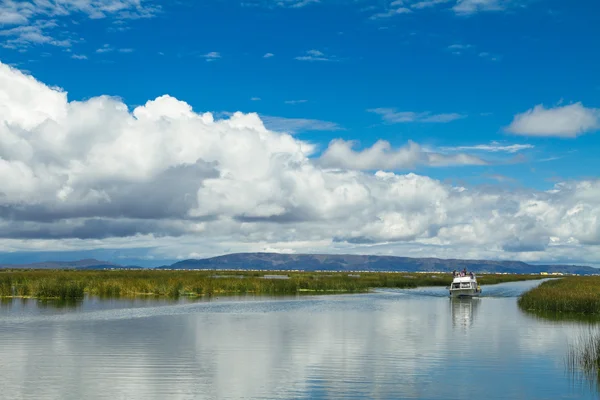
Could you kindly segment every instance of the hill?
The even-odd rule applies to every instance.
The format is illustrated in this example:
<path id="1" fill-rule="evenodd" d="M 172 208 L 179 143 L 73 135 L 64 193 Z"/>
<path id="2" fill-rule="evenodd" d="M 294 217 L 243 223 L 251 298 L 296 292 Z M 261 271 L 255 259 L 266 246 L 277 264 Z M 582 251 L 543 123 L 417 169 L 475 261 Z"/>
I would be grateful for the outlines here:
<path id="1" fill-rule="evenodd" d="M 84 260 L 72 261 L 53 261 L 24 264 L 0 264 L 0 268 L 5 269 L 101 269 L 115 267 L 122 267 L 119 265 L 105 261 L 101 261 L 93 259 L 82 259 Z"/>
<path id="2" fill-rule="evenodd" d="M 600 270 L 589 266 L 565 265 L 538 265 L 515 261 L 468 260 L 459 259 L 416 258 L 389 256 L 360 255 L 316 254 L 244 253 L 238 253 L 203 259 L 191 259 L 177 262 L 171 265 L 164 265 L 154 269 L 184 269 L 213 270 L 217 269 L 244 270 L 252 269 L 263 270 L 347 271 L 393 271 L 424 272 L 461 270 L 466 267 L 468 271 L 482 273 L 538 273 L 543 272 L 554 273 L 558 272 L 583 275 L 600 274 Z M 54 261 L 25 264 L 0 264 L 0 269 L 67 269 L 90 270 L 113 269 L 143 269 L 138 266 L 125 266 L 109 262 L 92 259 L 86 259 L 77 261 Z"/>
<path id="3" fill-rule="evenodd" d="M 470 271 L 482 273 L 524 273 L 557 272 L 579 274 L 599 274 L 600 270 L 589 266 L 561 265 L 537 265 L 516 261 L 463 260 L 458 259 L 419 258 L 388 256 L 357 255 L 311 254 L 246 253 L 239 253 L 203 259 L 193 259 L 181 261 L 169 266 L 158 267 L 162 269 L 250 269 L 273 270 L 302 270 L 349 271 L 353 270 L 370 271 L 401 271 L 416 272 L 461 270 L 465 268 Z"/>

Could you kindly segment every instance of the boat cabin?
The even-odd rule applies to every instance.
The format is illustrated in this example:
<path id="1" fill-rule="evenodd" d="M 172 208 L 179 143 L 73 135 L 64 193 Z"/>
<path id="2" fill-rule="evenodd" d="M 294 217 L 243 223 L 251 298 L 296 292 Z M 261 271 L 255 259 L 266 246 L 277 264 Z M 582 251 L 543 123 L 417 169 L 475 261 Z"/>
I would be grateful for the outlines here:
<path id="1" fill-rule="evenodd" d="M 473 278 L 471 276 L 468 276 L 464 277 L 455 277 L 452 283 L 451 289 L 477 289 L 477 281 Z"/>

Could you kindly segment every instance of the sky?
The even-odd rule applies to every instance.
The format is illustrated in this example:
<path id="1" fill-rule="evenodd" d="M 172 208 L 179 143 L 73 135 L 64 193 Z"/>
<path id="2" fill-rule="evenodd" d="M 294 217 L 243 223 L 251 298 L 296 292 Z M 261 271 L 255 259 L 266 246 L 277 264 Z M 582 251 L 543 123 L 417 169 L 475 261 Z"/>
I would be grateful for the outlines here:
<path id="1" fill-rule="evenodd" d="M 597 50 L 599 3 L 595 1 L 523 0 L 221 0 L 163 2 L 150 0 L 0 0 L 0 263 L 95 258 L 113 262 L 151 266 L 189 258 L 202 258 L 236 252 L 334 253 L 507 260 L 600 265 L 600 75 L 600 54 Z"/>

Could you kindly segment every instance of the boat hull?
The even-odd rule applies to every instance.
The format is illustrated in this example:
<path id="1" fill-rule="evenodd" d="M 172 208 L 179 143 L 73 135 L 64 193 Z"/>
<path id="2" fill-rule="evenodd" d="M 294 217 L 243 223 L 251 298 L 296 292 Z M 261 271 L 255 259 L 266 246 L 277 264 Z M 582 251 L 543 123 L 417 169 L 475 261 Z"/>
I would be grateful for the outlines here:
<path id="1" fill-rule="evenodd" d="M 469 289 L 465 288 L 466 289 L 450 289 L 450 296 L 453 297 L 476 297 L 480 295 L 481 293 L 479 290 L 470 288 Z"/>

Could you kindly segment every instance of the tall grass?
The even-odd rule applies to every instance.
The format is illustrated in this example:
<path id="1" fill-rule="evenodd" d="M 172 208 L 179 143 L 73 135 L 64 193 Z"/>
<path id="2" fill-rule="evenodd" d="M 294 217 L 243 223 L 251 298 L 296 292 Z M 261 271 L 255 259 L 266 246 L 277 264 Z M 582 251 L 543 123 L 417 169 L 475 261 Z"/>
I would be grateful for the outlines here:
<path id="1" fill-rule="evenodd" d="M 170 297 L 189 296 L 210 296 L 220 294 L 270 294 L 366 292 L 375 287 L 400 288 L 413 288 L 421 286 L 448 286 L 452 280 L 451 274 L 421 273 L 383 273 L 371 272 L 358 275 L 338 272 L 270 272 L 266 274 L 286 275 L 289 279 L 264 279 L 265 272 L 247 271 L 177 271 L 149 270 L 123 271 L 30 270 L 26 271 L 0 271 L 0 297 L 18 296 L 23 297 L 70 299 L 82 298 L 85 294 L 103 297 L 138 296 L 166 296 Z M 479 277 L 481 284 L 487 284 L 539 278 L 541 276 L 517 275 L 487 275 Z"/>
<path id="2" fill-rule="evenodd" d="M 67 275 L 63 274 L 39 273 L 0 273 L 0 297 L 27 297 L 65 299 L 75 299 L 84 297 L 85 289 L 85 285 L 83 281 L 78 279 L 72 279 Z"/>
<path id="3" fill-rule="evenodd" d="M 575 376 L 582 376 L 597 387 L 600 382 L 600 332 L 591 327 L 588 331 L 581 334 L 575 339 L 574 343 L 570 344 L 565 360 L 567 369 Z"/>
<path id="4" fill-rule="evenodd" d="M 539 286 L 530 290 L 520 297 L 517 304 L 524 310 L 554 314 L 559 313 L 576 313 L 590 315 L 600 315 L 600 277 L 594 276 L 588 277 L 568 277 L 544 282 Z"/>

